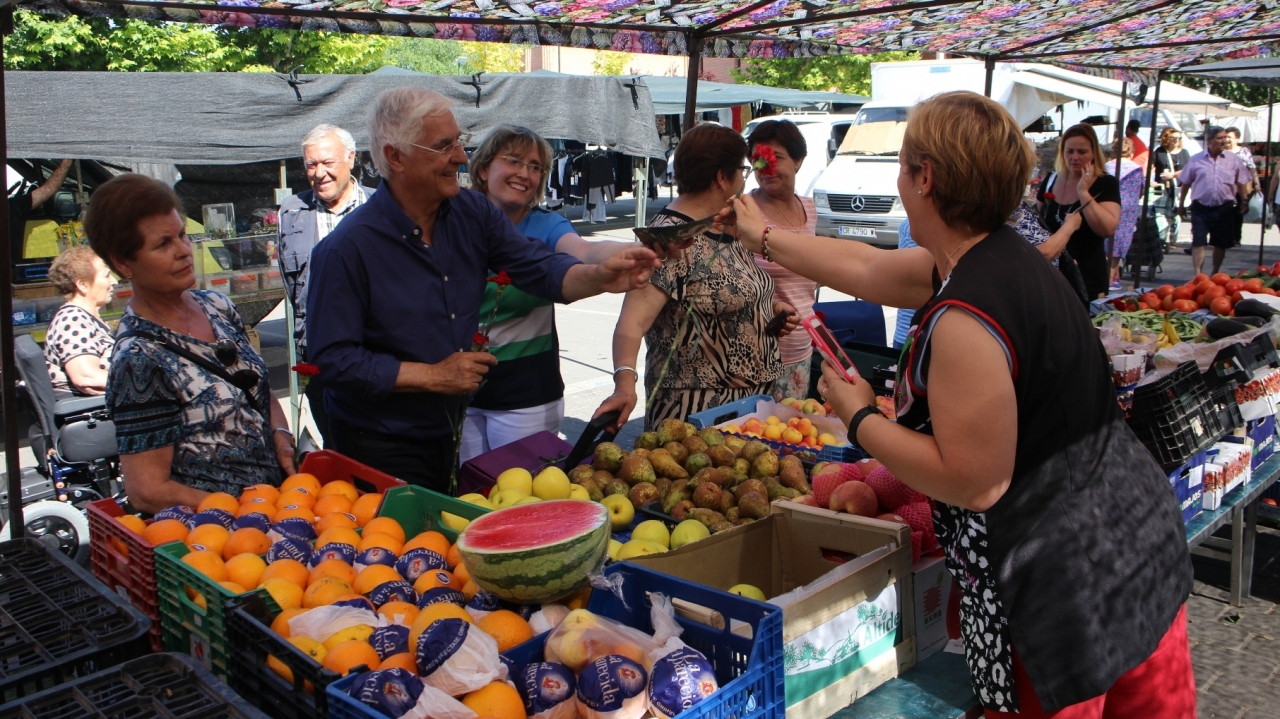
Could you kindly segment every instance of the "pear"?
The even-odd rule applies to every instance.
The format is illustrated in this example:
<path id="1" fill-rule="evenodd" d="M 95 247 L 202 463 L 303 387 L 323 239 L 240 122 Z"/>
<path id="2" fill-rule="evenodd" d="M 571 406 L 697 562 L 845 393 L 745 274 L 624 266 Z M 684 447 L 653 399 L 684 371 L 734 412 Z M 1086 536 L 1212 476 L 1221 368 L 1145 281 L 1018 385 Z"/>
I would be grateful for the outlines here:
<path id="1" fill-rule="evenodd" d="M 630 485 L 624 481 L 619 479 L 613 479 L 602 489 L 604 496 L 614 495 L 615 494 L 628 495 L 630 491 Z"/>
<path id="2" fill-rule="evenodd" d="M 718 509 L 727 516 L 727 512 L 731 509 L 736 509 L 736 498 L 732 491 L 722 488 L 720 496 L 721 501 Z"/>
<path id="3" fill-rule="evenodd" d="M 709 445 L 697 436 L 690 436 L 682 440 L 681 444 L 692 453 L 706 452 Z"/>
<path id="4" fill-rule="evenodd" d="M 686 436 L 690 436 L 698 434 L 698 429 L 691 423 L 687 422 L 682 422 L 686 430 Z"/>
<path id="5" fill-rule="evenodd" d="M 682 522 L 689 518 L 688 511 L 694 508 L 693 503 L 687 499 L 679 502 L 672 507 L 668 514 L 677 520 Z"/>
<path id="6" fill-rule="evenodd" d="M 738 457 L 745 459 L 749 462 L 753 461 L 760 455 L 769 452 L 770 448 L 762 442 L 758 441 L 751 441 L 744 446 Z"/>
<path id="7" fill-rule="evenodd" d="M 712 466 L 712 461 L 705 453 L 700 452 L 691 454 L 685 461 L 684 466 L 685 470 L 691 474 L 695 474 L 703 470 Z"/>
<path id="8" fill-rule="evenodd" d="M 714 534 L 734 528 L 734 524 L 726 520 L 722 520 L 715 523 L 709 527 L 710 531 Z"/>
<path id="9" fill-rule="evenodd" d="M 657 475 L 673 479 L 687 479 L 690 475 L 677 461 L 670 453 L 662 450 L 654 450 L 650 455 L 649 460 Z"/>
<path id="10" fill-rule="evenodd" d="M 732 435 L 726 435 L 724 438 L 724 444 L 728 447 L 735 453 L 735 457 L 739 456 L 747 443 L 743 438 Z"/>
<path id="11" fill-rule="evenodd" d="M 736 458 L 731 450 L 726 446 L 722 444 L 720 445 L 713 445 L 708 448 L 706 454 L 712 461 L 713 466 L 719 467 L 732 466 Z"/>
<path id="12" fill-rule="evenodd" d="M 734 523 L 738 522 L 740 518 L 740 510 L 735 506 L 723 512 L 727 521 Z"/>
<path id="13" fill-rule="evenodd" d="M 655 471 L 648 458 L 629 456 L 621 465 L 616 476 L 633 486 L 641 483 L 653 483 L 656 479 Z"/>
<path id="14" fill-rule="evenodd" d="M 620 467 L 625 455 L 624 451 L 616 444 L 612 442 L 602 442 L 596 448 L 592 465 L 597 470 L 602 470 L 612 472 L 617 472 Z"/>
<path id="15" fill-rule="evenodd" d="M 687 428 L 684 423 L 677 419 L 669 418 L 661 421 L 656 429 L 657 441 L 658 445 L 664 446 L 672 442 L 679 442 L 685 438 L 689 433 Z"/>
<path id="16" fill-rule="evenodd" d="M 629 457 L 634 457 L 647 458 L 651 450 L 642 448 L 633 450 L 629 455 Z"/>
<path id="17" fill-rule="evenodd" d="M 690 453 L 688 449 L 678 442 L 672 442 L 662 446 L 675 460 L 679 464 L 683 465 Z"/>
<path id="18" fill-rule="evenodd" d="M 667 492 L 662 498 L 663 512 L 670 514 L 674 506 L 683 501 L 690 499 L 691 495 L 686 488 L 687 484 L 687 480 L 676 480 L 671 485 Z"/>
<path id="19" fill-rule="evenodd" d="M 734 487 L 733 491 L 738 501 L 740 507 L 744 495 L 755 492 L 767 498 L 768 490 L 765 484 L 761 481 L 757 479 L 750 479 Z"/>
<path id="20" fill-rule="evenodd" d="M 634 450 L 644 449 L 651 450 L 659 447 L 658 436 L 656 432 L 644 432 L 637 437 L 634 444 Z"/>
<path id="21" fill-rule="evenodd" d="M 606 486 L 611 481 L 615 479 L 614 475 L 610 472 L 602 470 L 598 470 L 593 473 L 591 479 L 594 482 L 602 488 Z"/>
<path id="22" fill-rule="evenodd" d="M 590 479 L 588 482 L 584 482 L 582 486 L 587 490 L 591 501 L 599 502 L 604 498 L 603 486 Z"/>
<path id="23" fill-rule="evenodd" d="M 768 517 L 770 512 L 770 508 L 769 501 L 766 494 L 752 491 L 747 493 L 739 498 L 738 507 L 741 518 L 762 519 Z"/>
<path id="24" fill-rule="evenodd" d="M 673 481 L 664 477 L 659 477 L 654 482 L 655 487 L 659 490 L 660 496 L 664 496 Z"/>
<path id="25" fill-rule="evenodd" d="M 648 482 L 640 482 L 631 487 L 628 497 L 637 511 L 644 505 L 659 500 L 660 496 L 656 486 Z"/>
<path id="26" fill-rule="evenodd" d="M 784 487 L 777 478 L 769 477 L 764 480 L 767 491 L 767 495 L 770 501 L 780 498 L 785 498 L 789 499 L 793 498 L 800 493 L 795 490 Z"/>
<path id="27" fill-rule="evenodd" d="M 708 509 L 695 507 L 687 512 L 688 516 L 699 521 L 709 528 L 717 522 L 724 521 L 725 519 L 724 515 L 717 511 Z"/>
<path id="28" fill-rule="evenodd" d="M 719 511 L 721 506 L 721 491 L 718 485 L 708 482 L 700 485 L 696 488 L 693 497 L 693 501 L 696 507 Z"/>
<path id="29" fill-rule="evenodd" d="M 757 478 L 773 477 L 778 476 L 779 468 L 778 456 L 770 452 L 766 452 L 757 456 L 752 462 L 750 476 Z"/>
<path id="30" fill-rule="evenodd" d="M 709 446 L 723 445 L 725 442 L 724 435 L 718 430 L 714 428 L 705 428 L 699 434 L 700 439 Z"/>
<path id="31" fill-rule="evenodd" d="M 779 480 L 783 486 L 793 489 L 806 494 L 812 491 L 805 476 L 803 468 L 798 462 L 785 464 L 780 468 Z"/>
<path id="32" fill-rule="evenodd" d="M 582 484 L 584 480 L 590 480 L 595 470 L 590 464 L 583 464 L 573 468 L 567 473 L 571 483 L 576 484 Z"/>
<path id="33" fill-rule="evenodd" d="M 736 472 L 745 476 L 749 476 L 751 469 L 751 461 L 741 457 L 738 457 L 734 463 L 733 468 Z"/>

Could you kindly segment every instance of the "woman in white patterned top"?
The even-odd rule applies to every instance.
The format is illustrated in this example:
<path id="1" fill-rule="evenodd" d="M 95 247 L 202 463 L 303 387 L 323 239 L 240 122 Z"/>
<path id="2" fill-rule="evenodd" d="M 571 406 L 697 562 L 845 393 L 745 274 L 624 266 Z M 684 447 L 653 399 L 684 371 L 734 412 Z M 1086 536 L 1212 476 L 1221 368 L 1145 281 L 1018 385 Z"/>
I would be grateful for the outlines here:
<path id="1" fill-rule="evenodd" d="M 56 392 L 68 392 L 84 395 L 101 395 L 105 390 L 111 353 L 114 346 L 114 338 L 109 328 L 100 318 L 100 309 L 110 301 L 116 281 L 110 269 L 88 246 L 68 248 L 55 259 L 49 270 L 49 280 L 66 300 L 51 319 L 46 337 L 45 354 L 51 381 Z"/>

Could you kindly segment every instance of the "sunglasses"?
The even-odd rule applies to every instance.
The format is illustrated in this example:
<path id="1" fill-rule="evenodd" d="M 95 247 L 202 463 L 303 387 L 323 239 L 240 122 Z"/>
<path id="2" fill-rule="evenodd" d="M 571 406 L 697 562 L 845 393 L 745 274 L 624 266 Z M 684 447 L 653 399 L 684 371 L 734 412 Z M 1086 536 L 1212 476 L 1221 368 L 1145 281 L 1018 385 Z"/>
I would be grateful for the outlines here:
<path id="1" fill-rule="evenodd" d="M 239 359 L 238 345 L 234 341 L 227 339 L 220 339 L 215 346 L 215 355 L 217 359 L 224 367 L 228 368 L 235 365 Z M 230 374 L 230 381 L 234 386 L 247 391 L 256 389 L 261 381 L 261 375 L 253 369 L 242 369 Z"/>

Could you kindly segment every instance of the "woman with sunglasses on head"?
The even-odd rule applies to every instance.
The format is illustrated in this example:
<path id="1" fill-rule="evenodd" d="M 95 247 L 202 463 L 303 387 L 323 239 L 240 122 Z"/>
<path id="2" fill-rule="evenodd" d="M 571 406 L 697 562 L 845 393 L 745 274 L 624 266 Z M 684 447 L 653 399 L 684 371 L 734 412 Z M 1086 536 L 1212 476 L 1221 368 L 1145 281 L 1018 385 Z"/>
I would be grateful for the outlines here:
<path id="1" fill-rule="evenodd" d="M 120 322 L 106 386 L 107 403 L 114 417 L 126 493 L 134 507 L 150 513 L 175 504 L 195 506 L 210 492 L 235 494 L 257 483 L 279 484 L 284 474 L 294 473 L 294 444 L 281 409 L 270 392 L 265 363 L 253 347 L 231 299 L 216 292 L 196 290 L 191 243 L 187 237 L 180 201 L 169 186 L 141 175 L 125 174 L 109 180 L 94 191 L 85 224 L 91 247 L 116 272 L 132 284 L 134 294 Z"/>
<path id="2" fill-rule="evenodd" d="M 485 323 L 497 307 L 494 324 L 486 328 L 490 352 L 498 359 L 468 407 L 461 439 L 460 461 L 464 461 L 540 431 L 559 432 L 564 413 L 564 386 L 559 367 L 559 355 L 553 303 L 511 286 L 504 289 L 498 302 L 496 284 L 487 282 L 479 316 Z M 587 264 L 598 263 L 636 243 L 584 240 L 565 217 L 538 206 L 546 191 L 553 152 L 546 140 L 528 128 L 506 124 L 494 128 L 468 161 L 473 188 L 486 196 L 531 241 L 544 243 L 555 252 L 570 255 Z"/>

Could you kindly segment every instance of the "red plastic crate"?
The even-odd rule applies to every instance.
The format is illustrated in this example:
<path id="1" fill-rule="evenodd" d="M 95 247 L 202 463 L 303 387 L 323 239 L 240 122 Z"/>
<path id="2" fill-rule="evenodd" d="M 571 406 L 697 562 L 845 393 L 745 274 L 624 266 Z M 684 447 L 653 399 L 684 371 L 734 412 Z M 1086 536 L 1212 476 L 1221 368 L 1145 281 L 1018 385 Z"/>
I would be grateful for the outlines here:
<path id="1" fill-rule="evenodd" d="M 349 458 L 333 450 L 321 450 L 306 453 L 298 472 L 312 474 L 323 484 L 338 480 L 344 480 L 353 484 L 359 493 L 384 493 L 390 488 L 406 485 L 404 481 Z"/>
<path id="2" fill-rule="evenodd" d="M 118 593 L 151 620 L 150 639 L 153 652 L 163 651 L 155 569 L 154 545 L 116 520 L 126 513 L 116 501 L 108 498 L 87 504 L 87 514 L 90 526 L 91 565 L 94 575 L 111 589 Z"/>

